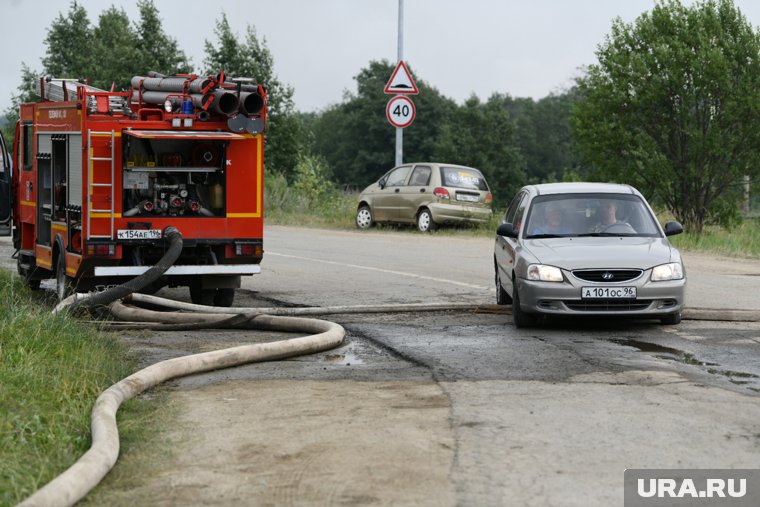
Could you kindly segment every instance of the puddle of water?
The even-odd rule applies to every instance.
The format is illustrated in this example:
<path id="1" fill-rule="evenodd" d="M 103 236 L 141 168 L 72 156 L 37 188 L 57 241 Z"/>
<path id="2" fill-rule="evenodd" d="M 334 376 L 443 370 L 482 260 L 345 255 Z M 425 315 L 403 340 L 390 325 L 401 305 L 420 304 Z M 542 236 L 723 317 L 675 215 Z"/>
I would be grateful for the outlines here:
<path id="1" fill-rule="evenodd" d="M 654 353 L 655 357 L 662 359 L 675 361 L 694 366 L 710 367 L 721 366 L 717 363 L 707 362 L 699 360 L 692 354 L 673 348 L 629 338 L 608 340 L 619 345 L 629 346 L 640 350 L 641 352 Z M 752 383 L 752 379 L 760 378 L 757 374 L 712 368 L 707 368 L 707 372 L 714 375 L 718 375 L 726 377 L 731 382 L 738 385 L 742 385 Z M 751 390 L 760 392 L 758 389 L 749 387 Z"/>
<path id="2" fill-rule="evenodd" d="M 360 365 L 364 364 L 364 361 L 356 355 L 350 352 L 348 352 L 341 354 L 329 354 L 324 356 L 324 360 L 329 363 L 333 364 L 356 365 Z"/>
<path id="3" fill-rule="evenodd" d="M 670 354 L 680 356 L 684 354 L 682 351 L 672 348 L 659 345 L 653 343 L 640 341 L 639 340 L 624 338 L 626 339 L 616 339 L 608 340 L 617 344 L 636 348 L 643 352 L 662 353 Z"/>
<path id="4" fill-rule="evenodd" d="M 727 370 L 708 369 L 708 372 L 712 374 L 718 374 L 723 375 L 729 377 L 735 377 L 748 379 L 751 378 L 760 378 L 758 375 L 748 373 L 744 372 L 739 372 Z"/>

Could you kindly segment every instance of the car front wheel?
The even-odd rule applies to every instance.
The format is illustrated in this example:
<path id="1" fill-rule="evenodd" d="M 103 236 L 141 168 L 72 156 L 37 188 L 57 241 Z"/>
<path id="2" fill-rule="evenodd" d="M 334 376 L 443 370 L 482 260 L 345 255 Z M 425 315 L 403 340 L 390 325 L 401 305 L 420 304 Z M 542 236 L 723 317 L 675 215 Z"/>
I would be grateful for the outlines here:
<path id="1" fill-rule="evenodd" d="M 498 267 L 496 267 L 495 279 L 496 297 L 496 305 L 507 305 L 512 303 L 512 299 L 502 286 L 498 270 Z"/>
<path id="2" fill-rule="evenodd" d="M 373 224 L 373 219 L 371 211 L 369 207 L 363 204 L 357 211 L 355 223 L 359 229 L 366 229 L 370 228 Z"/>
<path id="3" fill-rule="evenodd" d="M 520 328 L 526 328 L 534 326 L 536 322 L 536 317 L 533 315 L 522 310 L 517 285 L 516 278 L 513 281 L 513 295 L 512 293 L 513 305 L 512 310 L 515 327 Z"/>
<path id="4" fill-rule="evenodd" d="M 418 213 L 417 220 L 417 227 L 420 232 L 427 232 L 435 230 L 437 228 L 437 224 L 433 220 L 431 212 L 427 209 L 423 209 Z"/>
<path id="5" fill-rule="evenodd" d="M 682 320 L 682 316 L 681 312 L 677 312 L 668 315 L 660 319 L 663 325 L 675 325 L 680 324 L 681 320 Z"/>

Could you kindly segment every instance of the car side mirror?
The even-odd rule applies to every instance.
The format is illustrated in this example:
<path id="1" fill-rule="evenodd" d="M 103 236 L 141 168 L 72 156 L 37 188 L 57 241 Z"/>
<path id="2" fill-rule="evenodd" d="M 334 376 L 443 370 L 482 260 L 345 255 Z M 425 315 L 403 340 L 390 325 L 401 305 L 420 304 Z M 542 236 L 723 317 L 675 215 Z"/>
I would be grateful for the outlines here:
<path id="1" fill-rule="evenodd" d="M 665 236 L 671 236 L 683 233 L 683 227 L 679 222 L 675 221 L 670 221 L 665 224 L 664 229 Z"/>
<path id="2" fill-rule="evenodd" d="M 382 179 L 378 181 L 378 185 L 380 189 L 384 189 L 386 181 L 383 179 Z"/>
<path id="3" fill-rule="evenodd" d="M 504 236 L 516 239 L 518 236 L 518 232 L 514 225 L 510 223 L 502 223 L 497 229 L 496 233 L 501 236 Z"/>

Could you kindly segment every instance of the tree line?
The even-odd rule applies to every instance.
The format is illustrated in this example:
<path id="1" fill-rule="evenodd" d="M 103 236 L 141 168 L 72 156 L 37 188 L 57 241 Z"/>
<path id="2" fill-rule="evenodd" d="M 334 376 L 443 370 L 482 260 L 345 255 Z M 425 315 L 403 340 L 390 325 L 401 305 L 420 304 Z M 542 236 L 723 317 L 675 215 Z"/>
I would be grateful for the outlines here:
<path id="1" fill-rule="evenodd" d="M 597 59 L 571 89 L 536 100 L 495 93 L 484 100 L 474 95 L 459 105 L 415 73 L 420 94 L 414 98 L 418 116 L 404 132 L 404 161 L 442 161 L 480 168 L 490 183 L 497 206 L 503 207 L 518 188 L 527 183 L 584 179 L 631 183 L 682 221 L 687 229 L 699 231 L 709 222 L 730 224 L 739 218 L 738 203 L 741 176 L 750 174 L 756 182 L 760 149 L 760 36 L 730 0 L 703 0 L 687 7 L 678 0 L 660 0 L 632 23 L 614 20 L 610 34 L 597 46 Z M 212 39 L 205 42 L 205 57 L 198 73 L 211 76 L 223 71 L 230 75 L 254 77 L 268 88 L 270 113 L 266 149 L 267 171 L 284 175 L 295 187 L 307 180 L 310 188 L 320 184 L 359 189 L 377 179 L 394 165 L 395 130 L 384 117 L 388 98 L 382 91 L 395 66 L 390 61 L 371 61 L 355 75 L 356 89 L 320 112 L 304 113 L 295 110 L 292 87 L 279 81 L 274 71 L 274 56 L 250 24 L 242 37 L 233 32 L 224 13 L 217 19 Z M 131 22 L 123 10 L 112 7 L 101 13 L 96 26 L 89 21 L 85 9 L 73 0 L 66 14 L 60 14 L 49 27 L 41 72 L 23 66 L 22 83 L 7 116 L 13 121 L 18 102 L 33 99 L 33 80 L 42 73 L 59 77 L 86 77 L 94 87 L 126 89 L 132 76 L 153 70 L 167 74 L 191 71 L 193 67 L 175 40 L 163 31 L 159 12 L 151 0 L 138 0 L 139 20 Z"/>

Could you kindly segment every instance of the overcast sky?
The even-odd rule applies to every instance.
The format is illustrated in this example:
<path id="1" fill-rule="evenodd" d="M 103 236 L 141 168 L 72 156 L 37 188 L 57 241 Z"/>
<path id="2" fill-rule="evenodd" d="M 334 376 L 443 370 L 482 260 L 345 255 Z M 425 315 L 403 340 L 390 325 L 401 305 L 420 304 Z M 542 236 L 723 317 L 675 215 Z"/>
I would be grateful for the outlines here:
<path id="1" fill-rule="evenodd" d="M 404 57 L 417 79 L 422 79 L 459 103 L 474 93 L 483 100 L 495 92 L 537 99 L 570 86 L 582 67 L 595 62 L 595 50 L 609 32 L 615 16 L 629 23 L 654 6 L 654 0 L 404 0 Z M 274 58 L 276 76 L 294 88 L 296 107 L 302 111 L 316 111 L 341 101 L 345 90 L 356 91 L 354 77 L 370 60 L 397 60 L 399 0 L 277 0 L 265 2 L 234 0 L 153 0 L 164 20 L 164 32 L 175 38 L 197 68 L 202 66 L 205 39 L 214 41 L 214 23 L 224 11 L 234 31 L 243 38 L 248 24 L 254 27 L 259 37 L 264 38 Z M 68 13 L 70 1 L 40 0 L 0 0 L 0 111 L 5 111 L 19 83 L 22 62 L 40 72 L 47 30 L 59 13 Z M 133 22 L 139 18 L 134 0 L 79 0 L 94 26 L 100 13 L 111 5 L 123 8 Z M 760 25 L 760 0 L 734 0 L 753 26 Z"/>

